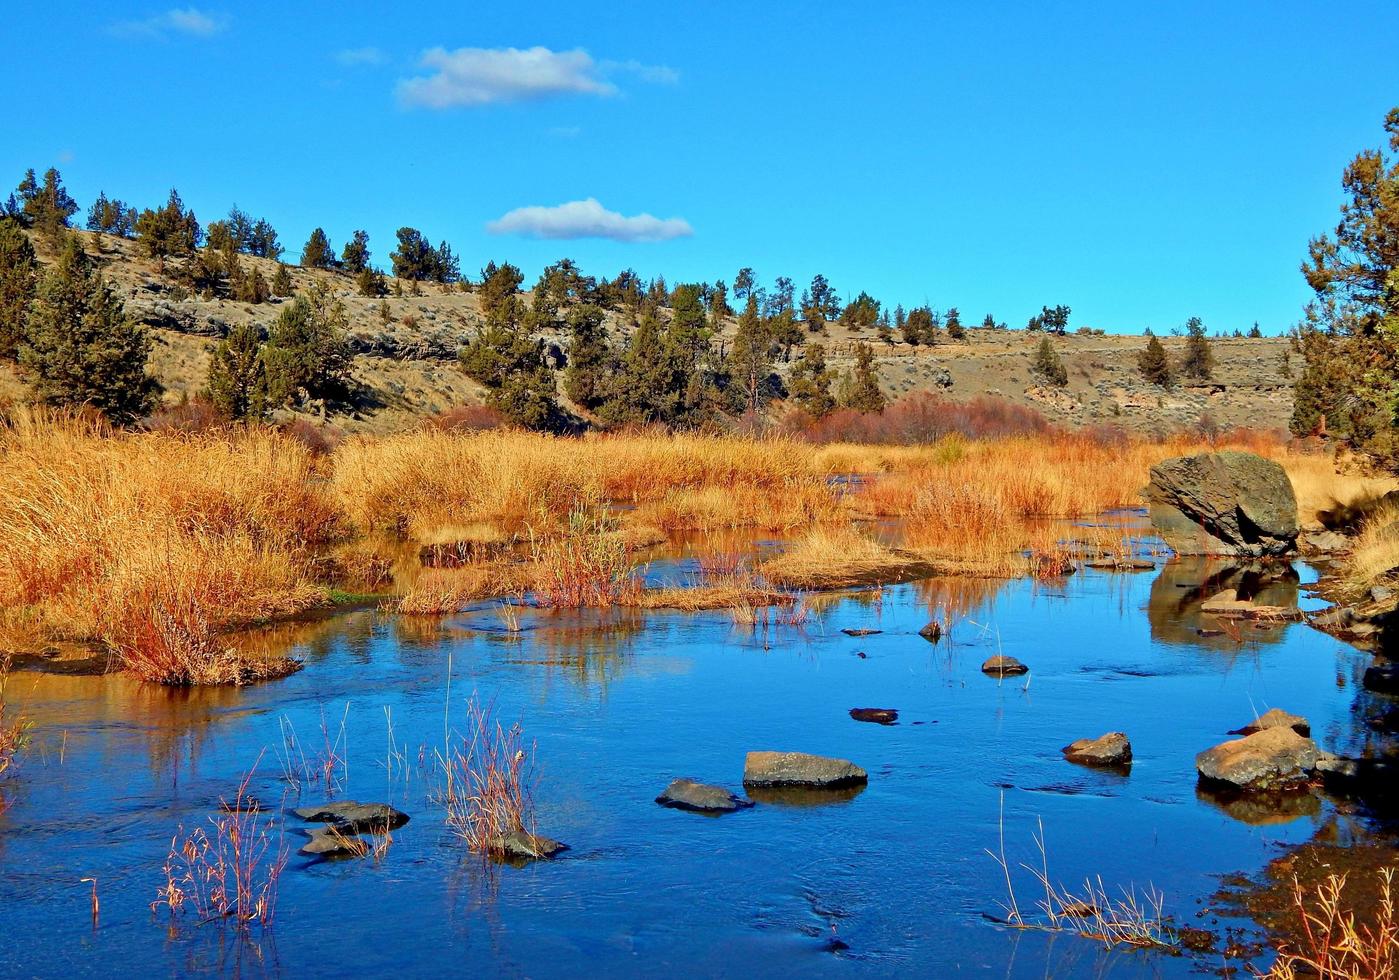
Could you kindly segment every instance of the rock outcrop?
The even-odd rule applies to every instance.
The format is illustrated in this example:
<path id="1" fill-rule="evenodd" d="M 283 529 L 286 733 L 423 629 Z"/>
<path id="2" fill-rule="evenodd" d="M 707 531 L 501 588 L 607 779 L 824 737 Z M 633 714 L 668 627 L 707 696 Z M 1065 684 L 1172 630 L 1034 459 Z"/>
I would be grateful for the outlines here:
<path id="1" fill-rule="evenodd" d="M 1295 551 L 1299 525 L 1295 492 L 1282 466 L 1250 452 L 1226 451 L 1166 459 L 1152 468 L 1147 494 L 1152 522 L 1165 541 L 1179 555 L 1197 554 L 1260 557 L 1285 555 Z"/>

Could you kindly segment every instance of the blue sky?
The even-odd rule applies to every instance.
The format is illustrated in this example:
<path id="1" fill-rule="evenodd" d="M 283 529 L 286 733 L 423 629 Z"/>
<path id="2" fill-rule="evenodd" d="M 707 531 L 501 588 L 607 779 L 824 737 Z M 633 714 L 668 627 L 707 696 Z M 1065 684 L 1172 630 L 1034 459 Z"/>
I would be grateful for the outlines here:
<path id="1" fill-rule="evenodd" d="M 887 301 L 958 308 L 972 321 L 989 311 L 1017 327 L 1043 304 L 1069 303 L 1074 323 L 1130 332 L 1168 329 L 1197 314 L 1213 329 L 1289 327 L 1309 294 L 1297 270 L 1308 237 L 1335 224 L 1341 169 L 1360 147 L 1379 145 L 1384 112 L 1399 101 L 1396 3 L 1071 4 L 785 3 L 224 3 L 202 0 L 192 5 L 57 2 L 9 26 L 0 80 L 16 99 L 0 147 L 0 175 L 56 165 L 84 207 L 99 190 L 146 207 L 176 187 L 206 224 L 234 204 L 271 221 L 294 256 L 313 226 L 324 225 L 337 249 L 354 228 L 367 228 L 376 262 L 386 262 L 396 227 L 410 224 L 451 243 L 473 273 L 488 259 L 515 261 L 530 276 L 565 254 L 596 275 L 628 268 L 674 280 L 727 279 L 750 264 L 765 283 L 784 273 L 802 284 L 819 271 L 846 297 L 864 289 Z"/>

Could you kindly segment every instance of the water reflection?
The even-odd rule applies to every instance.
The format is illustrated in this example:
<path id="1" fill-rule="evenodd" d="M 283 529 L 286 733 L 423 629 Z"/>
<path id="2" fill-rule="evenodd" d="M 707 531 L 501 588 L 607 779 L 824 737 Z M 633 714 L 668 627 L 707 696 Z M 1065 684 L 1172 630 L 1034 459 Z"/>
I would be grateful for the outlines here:
<path id="1" fill-rule="evenodd" d="M 1299 575 L 1289 564 L 1238 563 L 1190 556 L 1164 564 L 1151 585 L 1147 608 L 1152 638 L 1160 642 L 1236 653 L 1242 641 L 1251 644 L 1280 643 L 1287 625 L 1259 624 L 1250 622 L 1222 623 L 1219 617 L 1201 611 L 1203 603 L 1222 591 L 1235 590 L 1239 597 L 1259 604 L 1297 608 L 1299 593 Z"/>

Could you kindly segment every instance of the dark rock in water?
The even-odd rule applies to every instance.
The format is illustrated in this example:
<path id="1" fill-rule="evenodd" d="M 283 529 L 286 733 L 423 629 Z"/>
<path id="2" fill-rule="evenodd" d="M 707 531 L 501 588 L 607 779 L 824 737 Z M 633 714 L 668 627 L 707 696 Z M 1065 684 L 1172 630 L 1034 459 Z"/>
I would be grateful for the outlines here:
<path id="1" fill-rule="evenodd" d="M 352 833 L 342 833 L 330 826 L 307 830 L 309 841 L 300 848 L 300 854 L 325 857 L 342 856 L 360 857 L 368 853 L 369 847 L 364 840 Z"/>
<path id="2" fill-rule="evenodd" d="M 1258 717 L 1251 723 L 1228 733 L 1238 735 L 1250 735 L 1273 728 L 1284 727 L 1289 728 L 1304 736 L 1310 736 L 1310 725 L 1306 718 L 1294 715 L 1277 708 L 1273 708 Z"/>
<path id="3" fill-rule="evenodd" d="M 868 655 L 863 651 L 857 651 L 855 654 L 856 657 L 860 659 L 867 659 Z"/>
<path id="4" fill-rule="evenodd" d="M 568 849 L 567 845 L 547 837 L 532 834 L 522 830 L 516 830 L 498 842 L 497 849 L 508 860 L 528 861 L 551 858 Z"/>
<path id="5" fill-rule="evenodd" d="M 1377 664 L 1366 669 L 1363 679 L 1363 685 L 1365 689 L 1382 694 L 1399 695 L 1399 664 Z"/>
<path id="6" fill-rule="evenodd" d="M 1322 753 L 1317 761 L 1316 770 L 1327 790 L 1334 793 L 1371 800 L 1392 800 L 1399 795 L 1399 763 L 1387 759 L 1348 758 Z"/>
<path id="7" fill-rule="evenodd" d="M 1293 553 L 1300 528 L 1295 493 L 1283 467 L 1251 452 L 1225 451 L 1164 460 L 1152 468 L 1147 494 L 1153 525 L 1173 550 L 1182 555 L 1206 554 L 1262 557 Z"/>
<path id="8" fill-rule="evenodd" d="M 990 658 L 981 665 L 981 671 L 989 675 L 1001 677 L 1028 674 L 1029 668 L 1015 658 L 1002 655 L 998 655 Z"/>
<path id="9" fill-rule="evenodd" d="M 1390 733 L 1399 732 L 1399 708 L 1389 708 L 1380 714 L 1367 718 L 1367 723 L 1372 729 Z"/>
<path id="10" fill-rule="evenodd" d="M 756 751 L 747 753 L 743 781 L 745 786 L 792 786 L 825 788 L 867 783 L 868 775 L 865 770 L 847 760 L 794 752 Z"/>
<path id="11" fill-rule="evenodd" d="M 898 721 L 898 713 L 897 709 L 874 708 L 853 708 L 848 711 L 851 718 L 857 721 L 875 723 L 885 725 L 892 725 Z"/>
<path id="12" fill-rule="evenodd" d="M 853 637 L 861 637 L 880 634 L 883 631 L 878 629 L 858 628 L 845 628 L 840 632 Z"/>
<path id="13" fill-rule="evenodd" d="M 1122 732 L 1111 732 L 1094 739 L 1079 739 L 1066 746 L 1061 750 L 1068 761 L 1084 765 L 1121 769 L 1130 767 L 1132 760 L 1132 752 L 1129 738 Z"/>
<path id="14" fill-rule="evenodd" d="M 1288 727 L 1276 727 L 1223 743 L 1196 755 L 1196 761 L 1199 777 L 1207 783 L 1222 784 L 1242 791 L 1277 790 L 1299 786 L 1308 780 L 1320 754 L 1314 742 Z"/>
<path id="15" fill-rule="evenodd" d="M 386 804 L 379 803 L 363 804 L 353 801 L 343 801 L 293 809 L 293 814 L 303 820 L 310 822 L 322 822 L 328 824 L 341 833 L 374 832 L 380 833 L 403 826 L 409 821 L 409 816 Z"/>
<path id="16" fill-rule="evenodd" d="M 937 643 L 941 638 L 943 634 L 943 629 L 942 624 L 936 621 L 931 621 L 918 631 L 918 635 L 933 643 Z"/>
<path id="17" fill-rule="evenodd" d="M 737 796 L 723 787 L 705 784 L 689 779 L 681 778 L 673 780 L 656 800 L 658 804 L 673 808 L 698 812 L 715 813 L 731 812 L 753 806 L 752 802 Z"/>

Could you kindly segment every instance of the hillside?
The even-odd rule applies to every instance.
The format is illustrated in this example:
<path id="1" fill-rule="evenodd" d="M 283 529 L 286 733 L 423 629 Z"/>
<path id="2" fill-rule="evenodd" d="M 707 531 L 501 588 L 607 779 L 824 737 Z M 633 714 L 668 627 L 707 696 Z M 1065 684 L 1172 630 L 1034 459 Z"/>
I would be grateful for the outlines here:
<path id="1" fill-rule="evenodd" d="M 1144 343 L 1140 336 L 1071 334 L 1053 340 L 1069 374 L 1066 388 L 1047 388 L 1035 382 L 1029 364 L 1042 335 L 1023 331 L 968 329 L 964 340 L 929 347 L 879 341 L 872 330 L 849 329 L 833 321 L 825 336 L 814 337 L 827 347 L 829 365 L 840 375 L 851 367 L 857 342 L 873 344 L 881 387 L 891 399 L 930 389 L 958 401 L 985 394 L 1038 409 L 1054 422 L 1071 427 L 1109 423 L 1144 432 L 1160 432 L 1197 424 L 1204 416 L 1225 427 L 1284 428 L 1292 410 L 1292 383 L 1281 370 L 1290 345 L 1286 338 L 1220 338 L 1211 340 L 1217 363 L 1212 381 L 1163 389 L 1142 382 L 1135 360 Z M 482 389 L 456 367 L 457 350 L 484 323 L 477 296 L 457 288 L 424 283 L 415 297 L 412 282 L 399 282 L 404 294 L 378 299 L 359 296 L 352 278 L 340 273 L 289 267 L 295 285 L 301 289 L 317 278 L 328 283 L 347 308 L 355 355 L 354 374 L 364 393 L 355 406 L 329 411 L 328 420 L 346 431 L 392 431 L 412 427 L 423 415 L 481 402 Z M 129 240 L 81 232 L 85 246 L 116 285 L 130 313 L 149 327 L 155 340 L 152 369 L 166 389 L 167 404 L 197 394 L 204 386 L 210 353 L 230 327 L 240 322 L 271 323 L 285 299 L 256 305 L 187 295 Z M 0 367 L 0 399 L 23 397 L 22 382 L 10 367 Z M 270 279 L 277 265 L 271 260 L 242 256 L 242 262 Z M 1184 345 L 1183 338 L 1163 337 L 1167 351 L 1177 360 Z M 568 339 L 559 332 L 543 336 L 562 355 Z M 727 345 L 737 322 L 729 319 L 716 341 Z M 608 326 L 615 337 L 629 329 L 611 313 Z M 34 239 L 42 260 L 53 257 L 39 239 Z"/>

